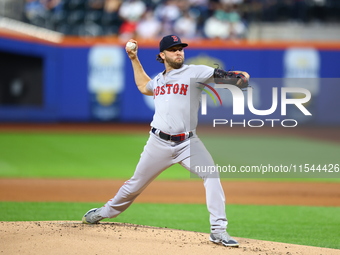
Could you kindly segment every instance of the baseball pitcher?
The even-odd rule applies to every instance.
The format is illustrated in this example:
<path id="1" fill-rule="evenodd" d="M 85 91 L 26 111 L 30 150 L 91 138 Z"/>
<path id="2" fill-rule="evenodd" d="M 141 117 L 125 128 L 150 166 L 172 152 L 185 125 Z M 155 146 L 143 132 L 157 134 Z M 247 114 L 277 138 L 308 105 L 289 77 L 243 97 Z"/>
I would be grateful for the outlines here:
<path id="1" fill-rule="evenodd" d="M 208 210 L 210 214 L 210 241 L 232 247 L 238 247 L 239 243 L 226 232 L 227 222 L 225 207 L 225 197 L 218 173 L 200 173 L 195 171 L 196 166 L 214 166 L 214 162 L 210 154 L 196 134 L 198 111 L 202 90 L 197 88 L 211 82 L 231 84 L 243 88 L 248 87 L 249 73 L 239 71 L 229 72 L 203 65 L 184 65 L 184 49 L 189 44 L 183 43 L 177 35 L 169 35 L 162 38 L 160 42 L 160 52 L 156 59 L 165 66 L 165 70 L 152 79 L 146 74 L 137 56 L 138 46 L 137 41 L 130 39 L 126 47 L 126 51 L 131 61 L 136 85 L 140 92 L 145 95 L 153 96 L 155 105 L 155 112 L 151 124 L 150 135 L 137 165 L 133 176 L 118 190 L 117 194 L 102 207 L 89 210 L 83 217 L 83 223 L 94 224 L 105 218 L 111 218 L 116 217 L 128 208 L 136 198 L 160 173 L 174 164 L 178 163 L 191 172 L 198 175 L 203 181 L 206 192 L 206 201 Z"/>

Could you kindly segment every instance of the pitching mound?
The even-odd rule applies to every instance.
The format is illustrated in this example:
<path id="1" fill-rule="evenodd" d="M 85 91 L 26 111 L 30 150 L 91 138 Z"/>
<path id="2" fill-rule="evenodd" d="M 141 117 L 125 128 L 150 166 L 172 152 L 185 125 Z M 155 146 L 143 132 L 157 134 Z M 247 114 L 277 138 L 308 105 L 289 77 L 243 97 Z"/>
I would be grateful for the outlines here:
<path id="1" fill-rule="evenodd" d="M 146 254 L 150 255 L 155 254 L 169 255 L 178 254 L 227 254 L 267 254 L 283 254 L 287 255 L 292 254 L 340 254 L 339 250 L 306 246 L 254 240 L 241 238 L 237 238 L 240 243 L 240 248 L 228 248 L 208 242 L 208 234 L 202 233 L 135 225 L 131 224 L 113 223 L 102 223 L 95 225 L 84 225 L 79 222 L 59 221 L 57 222 L 0 222 L 0 254 L 7 254 L 80 254 L 84 255 L 89 254 Z"/>

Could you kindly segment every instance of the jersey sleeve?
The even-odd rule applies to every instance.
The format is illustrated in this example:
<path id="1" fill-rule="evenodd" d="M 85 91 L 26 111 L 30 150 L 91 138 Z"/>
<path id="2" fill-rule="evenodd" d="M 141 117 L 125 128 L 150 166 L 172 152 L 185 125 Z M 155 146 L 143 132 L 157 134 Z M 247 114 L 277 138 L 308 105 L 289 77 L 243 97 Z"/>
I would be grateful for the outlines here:
<path id="1" fill-rule="evenodd" d="M 148 91 L 149 90 L 151 92 L 153 92 L 153 80 L 151 80 L 147 83 L 146 87 Z"/>
<path id="2" fill-rule="evenodd" d="M 201 82 L 209 83 L 213 81 L 213 78 L 214 68 L 204 65 L 197 65 L 196 68 L 196 74 L 197 74 L 196 78 L 198 78 L 202 81 Z"/>

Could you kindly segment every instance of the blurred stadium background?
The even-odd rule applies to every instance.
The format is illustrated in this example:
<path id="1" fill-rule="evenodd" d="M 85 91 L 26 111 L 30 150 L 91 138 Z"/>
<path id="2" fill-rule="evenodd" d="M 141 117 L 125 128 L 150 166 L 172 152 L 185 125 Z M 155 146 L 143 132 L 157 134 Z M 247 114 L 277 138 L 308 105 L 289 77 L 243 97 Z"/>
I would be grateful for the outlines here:
<path id="1" fill-rule="evenodd" d="M 154 60 L 158 50 L 158 41 L 163 35 L 173 33 L 180 35 L 190 46 L 186 51 L 186 62 L 219 66 L 225 69 L 239 69 L 248 71 L 253 78 L 280 78 L 275 87 L 294 86 L 289 78 L 309 78 L 298 85 L 308 89 L 313 94 L 308 106 L 313 116 L 307 120 L 292 109 L 286 117 L 299 120 L 299 124 L 306 123 L 310 125 L 340 125 L 339 101 L 336 96 L 340 93 L 337 79 L 340 72 L 337 62 L 340 56 L 340 1 L 330 0 L 287 0 L 283 1 L 269 0 L 185 0 L 181 1 L 171 0 L 132 0 L 126 1 L 108 0 L 0 0 L 0 122 L 7 122 L 149 122 L 153 113 L 152 99 L 143 96 L 135 89 L 131 66 L 124 50 L 125 42 L 132 37 L 140 41 L 140 58 L 148 74 L 153 76 L 164 68 Z M 260 109 L 267 109 L 271 102 L 271 85 L 265 86 L 255 79 L 251 85 L 257 89 L 254 95 L 254 105 Z M 226 109 L 222 108 L 215 112 L 220 113 Z M 253 117 L 246 112 L 245 118 Z"/>
<path id="2" fill-rule="evenodd" d="M 339 14 L 340 10 L 340 3 L 335 0 L 206 0 L 131 0 L 124 1 L 117 0 L 1 0 L 0 4 L 1 16 L 11 18 L 68 35 L 83 36 L 96 36 L 115 35 L 125 39 L 127 37 L 155 38 L 163 34 L 170 34 L 174 33 L 187 38 L 213 38 L 218 37 L 222 39 L 259 37 L 264 38 L 276 37 L 297 38 L 301 36 L 305 39 L 315 38 L 330 39 L 339 38 L 339 33 L 327 33 L 332 28 L 338 31 L 337 24 L 340 20 Z M 307 32 L 303 35 L 293 33 L 292 29 L 296 31 L 297 27 Z M 318 29 L 321 34 L 315 34 L 314 29 Z"/>

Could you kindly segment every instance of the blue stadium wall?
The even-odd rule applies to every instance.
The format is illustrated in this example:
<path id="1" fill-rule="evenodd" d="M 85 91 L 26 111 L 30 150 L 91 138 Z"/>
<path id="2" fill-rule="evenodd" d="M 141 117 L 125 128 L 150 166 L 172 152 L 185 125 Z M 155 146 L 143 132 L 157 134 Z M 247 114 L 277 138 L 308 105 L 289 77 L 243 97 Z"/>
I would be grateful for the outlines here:
<path id="1" fill-rule="evenodd" d="M 17 122 L 126 122 L 150 122 L 153 116 L 152 101 L 139 93 L 135 86 L 132 68 L 122 46 L 116 45 L 115 50 L 121 50 L 123 57 L 119 69 L 114 70 L 117 75 L 121 74 L 119 91 L 113 95 L 102 94 L 102 99 L 98 99 L 98 92 L 90 89 L 89 78 L 92 72 L 89 57 L 94 47 L 101 46 L 61 46 L 1 37 L 0 42 L 0 52 L 12 53 L 23 56 L 34 56 L 42 59 L 43 71 L 43 103 L 39 106 L 0 104 L 0 122 L 12 121 Z M 287 50 L 293 50 L 298 57 L 300 52 L 307 54 L 306 63 L 295 63 L 300 70 L 297 75 L 302 78 L 305 71 L 307 79 L 318 80 L 318 88 L 312 94 L 311 106 L 307 106 L 314 115 L 308 118 L 307 123 L 322 125 L 340 125 L 340 101 L 338 97 L 340 93 L 339 79 L 340 75 L 340 66 L 337 62 L 340 58 L 340 49 L 314 49 L 301 47 L 297 49 L 283 48 L 276 49 L 256 48 L 249 48 L 231 49 L 226 47 L 212 48 L 186 48 L 186 60 L 191 63 L 200 63 L 212 65 L 217 64 L 226 70 L 244 70 L 248 72 L 254 81 L 263 79 L 276 78 L 275 88 L 284 86 L 285 78 L 293 75 L 287 66 Z M 212 118 L 222 118 L 238 121 L 245 119 L 290 119 L 295 118 L 294 111 L 286 116 L 281 116 L 279 107 L 271 116 L 256 116 L 247 110 L 243 116 L 232 116 L 232 109 L 230 105 L 226 107 L 208 107 L 210 120 L 204 116 L 200 116 L 202 122 L 210 122 Z M 139 50 L 139 58 L 148 74 L 152 77 L 163 70 L 163 66 L 154 59 L 158 53 L 157 47 L 145 47 L 141 46 Z M 256 106 L 259 109 L 268 109 L 272 103 L 272 82 L 259 87 L 254 84 L 254 92 L 256 89 L 260 99 Z M 309 55 L 312 59 L 315 63 L 309 63 Z M 301 116 L 297 116 L 302 122 L 306 122 Z M 313 59 L 316 54 L 317 60 Z"/>

